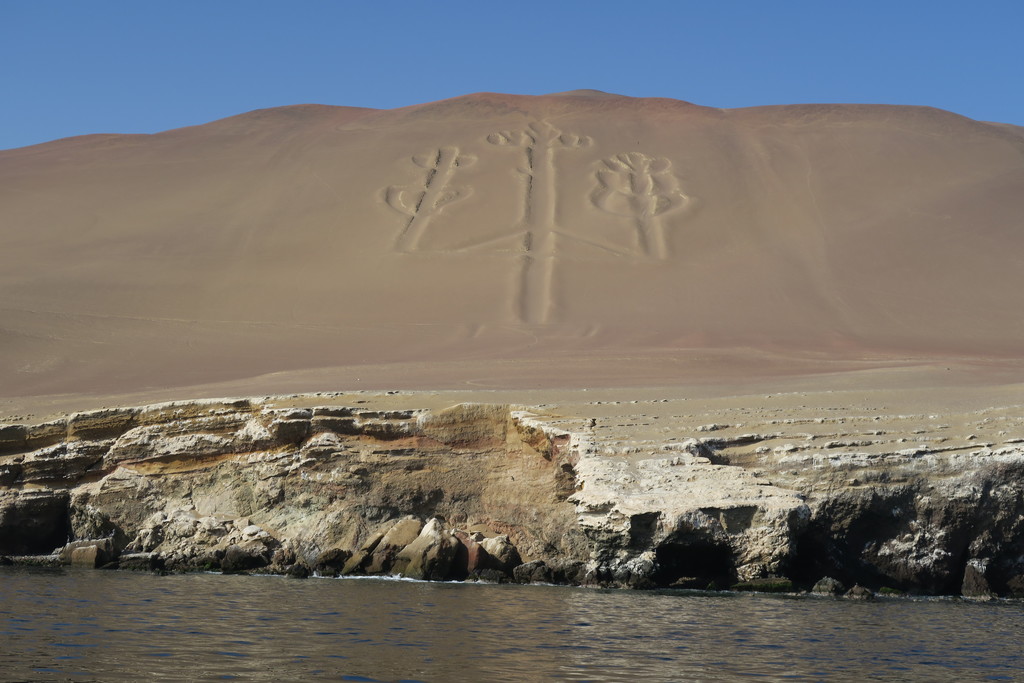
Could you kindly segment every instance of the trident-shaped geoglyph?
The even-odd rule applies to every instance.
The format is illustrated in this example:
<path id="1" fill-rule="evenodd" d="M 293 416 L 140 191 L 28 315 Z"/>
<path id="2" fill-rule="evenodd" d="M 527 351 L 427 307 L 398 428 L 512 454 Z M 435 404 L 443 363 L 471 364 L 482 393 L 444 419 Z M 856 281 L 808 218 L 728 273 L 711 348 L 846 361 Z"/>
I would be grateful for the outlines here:
<path id="1" fill-rule="evenodd" d="M 456 187 L 451 185 L 451 180 L 457 169 L 469 166 L 477 159 L 471 155 L 461 155 L 455 147 L 442 147 L 424 154 L 412 157 L 413 163 L 427 171 L 421 184 L 413 186 L 390 186 L 385 189 L 384 198 L 388 205 L 408 217 L 408 221 L 396 240 L 395 249 L 400 252 L 411 252 L 417 250 L 419 241 L 432 218 L 445 206 L 468 196 L 472 189 L 468 187 Z"/>
<path id="2" fill-rule="evenodd" d="M 501 131 L 487 136 L 487 141 L 493 145 L 519 148 L 523 150 L 523 163 L 517 169 L 524 179 L 523 213 L 518 226 L 523 234 L 518 305 L 519 316 L 526 323 L 542 323 L 548 321 L 553 303 L 553 283 L 556 249 L 555 239 L 559 231 L 556 225 L 556 183 L 555 150 L 575 150 L 591 145 L 590 137 L 565 134 L 547 122 L 529 124 L 524 131 Z"/>
<path id="3" fill-rule="evenodd" d="M 619 154 L 604 160 L 595 174 L 597 186 L 590 196 L 594 204 L 606 212 L 632 218 L 635 226 L 635 249 L 638 254 L 663 260 L 668 255 L 664 229 L 659 217 L 670 210 L 679 209 L 691 201 L 680 191 L 677 178 L 670 172 L 671 162 L 664 158 L 654 158 L 638 152 Z"/>
<path id="4" fill-rule="evenodd" d="M 618 258 L 665 260 L 669 253 L 662 215 L 692 205 L 693 200 L 681 191 L 669 160 L 631 151 L 611 156 L 591 167 L 596 185 L 589 195 L 591 205 L 607 213 L 629 219 L 626 243 L 599 233 L 585 234 L 559 226 L 557 207 L 559 178 L 556 152 L 579 150 L 592 144 L 590 137 L 564 133 L 544 120 L 517 130 L 501 130 L 485 137 L 490 146 L 519 150 L 521 157 L 514 167 L 519 180 L 519 215 L 504 225 L 489 223 L 463 241 L 449 242 L 441 251 L 459 252 L 514 247 L 519 261 L 513 301 L 514 313 L 523 323 L 549 323 L 555 303 L 556 258 L 565 243 L 604 252 Z M 395 251 L 406 253 L 421 251 L 420 243 L 432 220 L 445 211 L 445 207 L 469 196 L 472 188 L 452 183 L 457 173 L 477 160 L 453 147 L 441 147 L 411 158 L 415 165 L 425 170 L 420 181 L 406 186 L 388 186 L 382 191 L 386 204 L 408 218 L 395 241 Z"/>

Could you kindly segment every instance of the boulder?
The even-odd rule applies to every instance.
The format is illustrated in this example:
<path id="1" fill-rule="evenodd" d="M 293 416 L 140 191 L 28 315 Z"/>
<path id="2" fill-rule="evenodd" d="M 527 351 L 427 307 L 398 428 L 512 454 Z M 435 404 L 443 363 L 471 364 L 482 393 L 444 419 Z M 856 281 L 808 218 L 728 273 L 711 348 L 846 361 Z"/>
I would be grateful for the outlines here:
<path id="1" fill-rule="evenodd" d="M 974 599 L 990 599 L 994 595 L 990 585 L 986 577 L 986 573 L 988 562 L 985 560 L 975 558 L 970 560 L 966 563 L 961 589 L 961 595 Z"/>
<path id="2" fill-rule="evenodd" d="M 74 549 L 69 553 L 68 564 L 74 567 L 78 567 L 94 569 L 104 565 L 108 561 L 104 552 L 98 545 L 90 545 L 89 546 L 79 547 Z"/>
<path id="3" fill-rule="evenodd" d="M 164 563 L 162 558 L 156 553 L 138 553 L 122 554 L 118 560 L 120 569 L 138 571 L 158 571 L 164 569 Z"/>
<path id="4" fill-rule="evenodd" d="M 458 544 L 451 572 L 452 579 L 463 579 L 484 569 L 490 569 L 503 574 L 500 570 L 495 569 L 495 561 L 479 542 L 483 540 L 482 536 L 478 539 L 476 534 L 471 535 L 461 531 L 452 533 Z"/>
<path id="5" fill-rule="evenodd" d="M 227 552 L 223 549 L 212 549 L 190 548 L 186 552 L 177 554 L 177 563 L 174 568 L 178 570 L 187 571 L 210 571 L 223 570 L 222 562 Z M 239 568 L 237 571 L 244 571 Z"/>
<path id="6" fill-rule="evenodd" d="M 286 568 L 297 563 L 298 559 L 294 546 L 290 540 L 285 542 L 282 546 L 276 549 L 272 554 L 271 561 L 271 565 L 277 567 Z"/>
<path id="7" fill-rule="evenodd" d="M 90 504 L 87 494 L 77 493 L 72 496 L 69 511 L 70 530 L 72 538 L 87 539 L 111 539 L 115 553 L 128 545 L 129 539 L 120 524 L 113 522 L 108 513 Z"/>
<path id="8" fill-rule="evenodd" d="M 95 539 L 93 540 L 78 540 L 66 544 L 59 553 L 62 564 L 80 567 L 95 568 L 100 567 L 116 559 L 113 545 L 111 539 Z"/>
<path id="9" fill-rule="evenodd" d="M 220 561 L 220 565 L 223 572 L 228 573 L 243 572 L 264 567 L 270 563 L 266 555 L 266 549 L 262 544 L 242 545 L 233 544 L 226 549 L 223 557 Z"/>
<path id="10" fill-rule="evenodd" d="M 298 563 L 289 566 L 286 568 L 285 573 L 289 578 L 304 579 L 309 577 L 311 573 L 309 569 L 305 564 Z"/>
<path id="11" fill-rule="evenodd" d="M 372 554 L 376 549 L 385 535 L 385 531 L 380 531 L 370 536 L 367 540 L 345 563 L 341 571 L 343 575 L 361 573 L 368 562 Z"/>
<path id="12" fill-rule="evenodd" d="M 854 585 L 850 590 L 845 593 L 845 597 L 852 600 L 869 601 L 875 599 L 875 594 L 868 588 L 858 585 Z"/>
<path id="13" fill-rule="evenodd" d="M 414 517 L 410 516 L 398 520 L 387 532 L 376 546 L 365 568 L 366 574 L 383 574 L 391 571 L 396 557 L 400 551 L 415 540 L 423 527 L 422 522 Z"/>
<path id="14" fill-rule="evenodd" d="M 605 588 L 611 586 L 613 576 L 607 567 L 599 564 L 589 564 L 584 573 L 581 585 L 586 587 L 601 588 Z"/>
<path id="15" fill-rule="evenodd" d="M 444 530 L 442 523 L 434 517 L 424 527 L 416 539 L 397 554 L 394 563 L 393 570 L 405 577 L 424 580 L 442 580 L 448 577 L 459 544 L 453 536 Z"/>
<path id="16" fill-rule="evenodd" d="M 326 576 L 336 576 L 341 573 L 348 562 L 353 556 L 353 552 L 349 550 L 340 548 L 330 548 L 320 553 L 316 560 L 313 567 L 316 573 Z"/>
<path id="17" fill-rule="evenodd" d="M 564 583 L 572 585 L 583 585 L 587 574 L 587 566 L 585 562 L 576 560 L 571 560 L 554 565 L 551 564 L 555 583 Z"/>
<path id="18" fill-rule="evenodd" d="M 551 570 L 543 560 L 537 560 L 516 566 L 513 570 L 513 577 L 517 583 L 553 583 L 553 575 Z"/>
<path id="19" fill-rule="evenodd" d="M 639 555 L 618 566 L 614 573 L 614 578 L 617 584 L 623 587 L 635 589 L 649 589 L 657 587 L 653 578 L 657 569 L 654 552 L 649 551 Z"/>
<path id="20" fill-rule="evenodd" d="M 514 568 L 522 563 L 518 550 L 510 541 L 507 535 L 500 535 L 490 538 L 483 539 L 480 544 L 489 557 L 486 566 L 510 574 Z"/>
<path id="21" fill-rule="evenodd" d="M 819 595 L 832 595 L 834 596 L 843 594 L 846 590 L 845 586 L 837 580 L 831 577 L 826 576 L 815 583 L 812 589 L 812 593 Z"/>

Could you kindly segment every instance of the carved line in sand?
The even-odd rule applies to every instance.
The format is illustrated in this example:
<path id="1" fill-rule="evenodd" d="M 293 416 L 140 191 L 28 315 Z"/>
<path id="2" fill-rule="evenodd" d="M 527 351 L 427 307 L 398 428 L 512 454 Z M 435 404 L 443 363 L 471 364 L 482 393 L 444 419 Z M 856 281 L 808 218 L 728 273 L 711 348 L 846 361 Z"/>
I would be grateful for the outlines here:
<path id="1" fill-rule="evenodd" d="M 669 255 L 661 215 L 689 204 L 690 199 L 680 191 L 678 178 L 671 174 L 671 161 L 635 152 L 619 154 L 602 160 L 594 174 L 596 185 L 589 198 L 593 206 L 612 215 L 628 217 L 633 225 L 633 244 L 629 247 L 589 238 L 560 228 L 557 224 L 558 177 L 555 151 L 578 150 L 592 145 L 590 137 L 564 133 L 546 121 L 529 124 L 524 130 L 495 132 L 485 138 L 491 145 L 522 150 L 522 160 L 516 169 L 521 181 L 521 216 L 513 225 L 494 234 L 458 245 L 449 251 L 475 250 L 504 243 L 517 242 L 520 263 L 512 305 L 519 320 L 529 323 L 549 323 L 555 302 L 554 287 L 556 257 L 559 237 L 619 256 L 664 259 Z M 468 196 L 473 188 L 453 186 L 451 181 L 458 170 L 473 163 L 477 157 L 461 154 L 456 147 L 443 147 L 411 159 L 418 166 L 427 170 L 422 182 L 411 186 L 391 186 L 384 189 L 384 199 L 390 207 L 410 218 L 395 241 L 395 250 L 402 253 L 420 252 L 419 242 L 432 218 L 446 206 Z"/>
<path id="2" fill-rule="evenodd" d="M 388 206 L 409 217 L 407 223 L 395 242 L 395 251 L 406 253 L 418 250 L 419 241 L 432 218 L 447 205 L 466 197 L 472 192 L 472 188 L 451 186 L 451 181 L 457 169 L 466 167 L 477 161 L 474 155 L 461 155 L 457 147 L 442 147 L 422 155 L 412 156 L 413 163 L 426 170 L 423 182 L 413 186 L 391 186 L 384 189 L 384 198 Z"/>
<path id="3" fill-rule="evenodd" d="M 556 226 L 556 201 L 557 195 L 555 157 L 555 150 L 578 150 L 591 144 L 590 137 L 565 134 L 547 122 L 532 123 L 523 131 L 501 131 L 488 136 L 487 141 L 493 145 L 522 148 L 525 162 L 516 170 L 525 178 L 522 218 L 514 230 L 522 233 L 522 249 L 516 308 L 520 319 L 528 323 L 547 323 L 554 303 L 553 289 L 556 249 L 556 235 L 561 233 Z"/>
<path id="4" fill-rule="evenodd" d="M 639 152 L 632 152 L 615 155 L 602 161 L 601 166 L 595 173 L 597 185 L 591 195 L 591 201 L 594 206 L 609 213 L 632 218 L 635 226 L 634 254 L 665 260 L 669 255 L 663 222 L 660 217 L 670 211 L 681 208 L 689 203 L 690 199 L 679 189 L 679 181 L 671 172 L 671 163 L 668 159 L 651 157 Z"/>

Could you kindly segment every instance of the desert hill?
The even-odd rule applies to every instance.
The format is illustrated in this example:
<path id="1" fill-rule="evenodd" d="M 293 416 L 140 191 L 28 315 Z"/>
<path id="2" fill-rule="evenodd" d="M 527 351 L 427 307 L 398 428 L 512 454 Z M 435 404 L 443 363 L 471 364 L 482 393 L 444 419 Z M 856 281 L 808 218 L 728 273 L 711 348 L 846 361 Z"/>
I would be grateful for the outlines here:
<path id="1" fill-rule="evenodd" d="M 682 102 L 578 91 L 539 97 L 480 94 L 388 111 L 307 105 L 270 109 L 153 135 L 96 135 L 0 152 L 0 561 L 147 568 L 405 576 L 635 587 L 844 591 L 861 600 L 868 588 L 973 597 L 1024 596 L 1024 315 L 1024 129 L 920 107 L 821 105 L 719 110 Z"/>
<path id="2" fill-rule="evenodd" d="M 823 363 L 866 359 L 1021 358 L 1024 337 L 1024 128 L 973 121 L 938 109 L 867 105 L 809 105 L 722 110 L 666 99 L 643 99 L 583 91 L 536 97 L 482 93 L 392 111 L 305 105 L 263 110 L 157 135 L 88 135 L 0 153 L 0 396 L 123 392 L 249 380 L 253 389 L 270 391 L 286 377 L 340 377 L 364 381 L 502 384 L 527 367 L 536 385 L 685 380 L 685 370 L 661 361 L 730 355 L 714 372 L 742 374 L 771 353 Z"/>

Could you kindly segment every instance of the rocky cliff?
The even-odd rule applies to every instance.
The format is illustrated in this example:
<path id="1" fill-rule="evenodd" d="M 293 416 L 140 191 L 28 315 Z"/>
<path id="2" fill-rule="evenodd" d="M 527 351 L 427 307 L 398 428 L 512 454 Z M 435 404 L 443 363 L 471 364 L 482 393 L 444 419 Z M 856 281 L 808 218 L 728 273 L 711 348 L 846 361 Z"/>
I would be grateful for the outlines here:
<path id="1" fill-rule="evenodd" d="M 675 415 L 655 438 L 624 438 L 645 416 L 628 423 L 505 405 L 462 404 L 439 410 L 344 405 L 333 395 L 183 402 L 78 413 L 47 423 L 0 425 L 0 554 L 22 561 L 48 561 L 97 566 L 336 574 L 398 574 L 417 578 L 537 581 L 627 587 L 811 586 L 826 575 L 842 583 L 928 594 L 1024 595 L 1024 423 L 1014 408 L 949 416 L 861 415 L 772 417 L 771 412 L 698 425 L 703 414 Z"/>
<path id="2" fill-rule="evenodd" d="M 73 539 L 111 539 L 103 548 L 110 558 L 147 552 L 167 568 L 299 566 L 351 572 L 388 573 L 398 569 L 399 553 L 425 533 L 466 551 L 487 542 L 506 563 L 514 549 L 526 557 L 585 558 L 583 534 L 575 526 L 573 505 L 565 501 L 575 487 L 571 454 L 563 439 L 522 424 L 506 406 L 458 406 L 439 412 L 362 410 L 352 407 L 277 408 L 249 400 L 169 404 L 81 413 L 38 426 L 8 425 L 1 430 L 0 550 L 7 554 L 47 553 Z M 446 578 L 459 569 L 424 571 L 429 578 Z M 495 560 L 499 571 L 513 569 Z M 466 565 L 462 575 L 479 567 Z"/>

